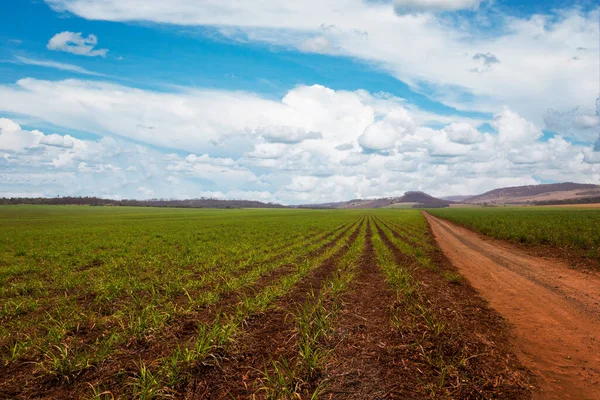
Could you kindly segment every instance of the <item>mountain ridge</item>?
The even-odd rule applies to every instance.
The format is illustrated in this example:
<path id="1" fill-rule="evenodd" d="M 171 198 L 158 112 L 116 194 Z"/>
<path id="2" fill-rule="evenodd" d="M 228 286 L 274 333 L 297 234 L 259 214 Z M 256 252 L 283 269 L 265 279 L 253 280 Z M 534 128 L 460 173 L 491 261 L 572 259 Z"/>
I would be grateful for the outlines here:
<path id="1" fill-rule="evenodd" d="M 466 198 L 462 202 L 470 204 L 520 204 L 524 203 L 533 204 L 540 202 L 550 203 L 554 201 L 558 202 L 568 200 L 573 201 L 578 199 L 582 199 L 594 197 L 600 197 L 600 185 L 575 183 L 573 182 L 563 182 L 559 183 L 506 187 L 494 189 L 484 193 Z"/>
<path id="2" fill-rule="evenodd" d="M 431 208 L 446 207 L 455 202 L 444 200 L 432 196 L 426 193 L 419 191 L 407 191 L 403 196 L 397 197 L 390 197 L 370 199 L 356 199 L 340 202 L 333 202 L 317 204 L 305 204 L 296 207 L 301 208 L 313 208 L 336 209 L 351 209 L 374 208 L 382 208 L 402 204 L 409 206 L 416 206 L 426 208 Z"/>
<path id="3" fill-rule="evenodd" d="M 0 204 L 8 205 L 15 204 L 76 205 L 103 206 L 130 206 L 153 207 L 198 208 L 301 208 L 324 209 L 358 209 L 391 207 L 406 208 L 413 207 L 428 208 L 447 207 L 454 204 L 476 205 L 529 204 L 549 205 L 554 204 L 571 204 L 600 202 L 600 185 L 563 182 L 559 183 L 506 187 L 494 189 L 484 193 L 472 196 L 459 195 L 435 197 L 421 191 L 408 191 L 398 197 L 386 197 L 366 199 L 354 199 L 346 201 L 296 205 L 291 206 L 252 200 L 237 200 L 206 198 L 175 200 L 171 199 L 158 199 L 142 200 L 128 199 L 118 200 L 94 197 L 82 197 L 30 198 L 15 197 L 11 198 L 0 197 Z"/>

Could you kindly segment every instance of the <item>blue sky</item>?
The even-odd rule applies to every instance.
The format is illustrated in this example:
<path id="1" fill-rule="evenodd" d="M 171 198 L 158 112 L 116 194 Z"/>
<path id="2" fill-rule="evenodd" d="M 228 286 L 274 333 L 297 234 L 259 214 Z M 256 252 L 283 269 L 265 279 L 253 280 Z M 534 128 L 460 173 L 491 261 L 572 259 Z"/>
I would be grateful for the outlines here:
<path id="1" fill-rule="evenodd" d="M 0 196 L 94 195 L 113 198 L 196 197 L 248 198 L 293 203 L 398 195 L 407 190 L 423 190 L 436 195 L 477 193 L 500 186 L 559 181 L 600 182 L 600 156 L 593 146 L 599 136 L 597 100 L 599 90 L 599 7 L 590 1 L 412 0 L 377 1 L 347 0 L 254 3 L 249 1 L 158 1 L 108 0 L 93 2 L 81 0 L 24 0 L 3 5 L 0 27 Z"/>

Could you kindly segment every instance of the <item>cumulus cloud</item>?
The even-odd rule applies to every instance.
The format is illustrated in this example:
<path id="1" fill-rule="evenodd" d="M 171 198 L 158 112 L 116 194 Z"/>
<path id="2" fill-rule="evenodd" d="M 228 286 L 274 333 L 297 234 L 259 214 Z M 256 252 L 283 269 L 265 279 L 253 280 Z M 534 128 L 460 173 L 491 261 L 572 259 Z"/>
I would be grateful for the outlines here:
<path id="1" fill-rule="evenodd" d="M 93 159 L 101 147 L 98 143 L 86 142 L 75 138 L 69 135 L 51 134 L 45 134 L 37 129 L 31 131 L 24 129 L 12 120 L 5 118 L 0 118 L 0 150 L 6 151 L 15 156 L 10 158 L 15 162 L 19 159 L 34 164 L 38 166 L 49 165 L 60 167 L 71 164 L 76 159 L 84 159 L 88 158 Z"/>
<path id="2" fill-rule="evenodd" d="M 263 144 L 252 156 L 265 158 L 280 154 L 286 145 L 296 144 L 303 149 L 318 149 L 329 154 L 338 154 L 345 145 L 357 146 L 357 137 L 364 133 L 363 144 L 368 148 L 379 149 L 390 145 L 374 143 L 380 140 L 391 140 L 385 136 L 389 133 L 394 141 L 411 131 L 415 122 L 401 100 L 388 95 L 376 95 L 363 91 L 336 91 L 319 85 L 295 87 L 279 101 L 266 99 L 250 93 L 209 90 L 184 90 L 170 93 L 136 89 L 104 82 L 76 80 L 46 81 L 27 78 L 18 81 L 16 85 L 0 85 L 0 110 L 35 116 L 59 126 L 103 135 L 107 133 L 158 146 L 198 153 L 222 153 L 239 156 L 256 150 L 256 144 Z M 425 114 L 419 116 L 419 122 L 438 121 L 437 116 Z M 377 133 L 385 129 L 382 139 Z"/>
<path id="3" fill-rule="evenodd" d="M 398 157 L 398 158 L 386 161 L 385 168 L 391 171 L 398 172 L 416 172 L 418 169 L 423 158 L 421 154 L 412 155 L 409 153 L 404 153 Z"/>
<path id="4" fill-rule="evenodd" d="M 284 188 L 290 191 L 297 192 L 309 192 L 313 191 L 320 182 L 319 178 L 311 176 L 296 176 L 292 178 L 292 182 Z"/>
<path id="5" fill-rule="evenodd" d="M 75 139 L 69 135 L 62 136 L 57 134 L 53 134 L 49 135 L 42 136 L 38 143 L 48 146 L 52 146 L 66 148 L 73 148 L 75 144 Z"/>
<path id="6" fill-rule="evenodd" d="M 363 164 L 369 160 L 370 159 L 370 155 L 360 152 L 353 152 L 339 162 L 343 165 L 352 166 Z"/>
<path id="7" fill-rule="evenodd" d="M 600 164 L 600 150 L 596 149 L 593 150 L 589 149 L 584 149 L 583 153 L 584 155 L 584 160 L 586 163 L 595 164 Z"/>
<path id="8" fill-rule="evenodd" d="M 63 31 L 53 36 L 47 44 L 47 48 L 50 50 L 61 51 L 84 56 L 94 57 L 98 56 L 105 57 L 109 49 L 93 49 L 97 44 L 98 40 L 96 36 L 92 34 L 88 35 L 87 37 L 83 36 L 81 32 L 77 33 L 68 31 Z"/>
<path id="9" fill-rule="evenodd" d="M 255 191 L 259 181 L 256 175 L 232 159 L 191 154 L 183 157 L 173 154 L 163 154 L 153 149 L 138 144 L 104 137 L 97 141 L 80 140 L 69 135 L 47 134 L 37 130 L 29 131 L 8 118 L 0 118 L 0 196 L 46 196 L 67 195 L 100 196 L 110 198 L 148 198 L 152 197 L 181 198 L 199 197 L 205 195 L 212 197 L 217 196 L 224 198 L 251 198 L 255 195 L 265 199 L 265 191 Z"/>
<path id="10" fill-rule="evenodd" d="M 21 130 L 20 126 L 9 119 L 5 118 L 0 118 L 0 150 L 15 152 L 20 151 L 38 144 L 43 135 L 40 131 L 33 131 L 32 132 Z"/>
<path id="11" fill-rule="evenodd" d="M 463 144 L 472 144 L 476 143 L 481 142 L 484 138 L 480 131 L 476 128 L 470 124 L 466 123 L 453 123 L 443 129 L 446 134 L 451 141 L 456 143 Z"/>
<path id="12" fill-rule="evenodd" d="M 276 159 L 281 158 L 284 154 L 286 149 L 285 145 L 277 143 L 263 143 L 255 145 L 254 151 L 252 151 L 247 154 L 249 157 L 263 159 Z"/>
<path id="13" fill-rule="evenodd" d="M 198 156 L 194 154 L 191 154 L 185 157 L 185 163 L 198 164 L 196 163 L 204 164 L 208 164 L 218 166 L 231 166 L 235 165 L 234 160 L 230 158 L 212 157 L 207 154 L 205 154 Z M 165 159 L 177 160 L 180 158 L 175 155 L 171 155 L 173 156 Z"/>
<path id="14" fill-rule="evenodd" d="M 498 139 L 500 144 L 507 144 L 530 143 L 542 136 L 542 132 L 532 123 L 519 115 L 505 106 L 502 111 L 496 114 L 491 124 L 498 132 Z"/>
<path id="15" fill-rule="evenodd" d="M 495 131 L 483 133 L 477 128 L 482 122 L 449 116 L 434 116 L 392 96 L 364 91 L 341 91 L 317 85 L 294 87 L 280 99 L 266 99 L 251 93 L 204 90 L 185 90 L 171 93 L 134 89 L 119 85 L 78 80 L 48 81 L 25 79 L 14 85 L 0 85 L 0 110 L 32 117 L 57 126 L 98 135 L 99 141 L 84 140 L 68 135 L 25 130 L 9 119 L 0 119 L 0 169 L 5 174 L 2 189 L 4 193 L 34 192 L 132 197 L 147 196 L 135 189 L 142 187 L 153 191 L 152 197 L 232 197 L 260 195 L 263 200 L 293 203 L 346 200 L 359 197 L 396 196 L 408 190 L 424 190 L 434 195 L 451 194 L 473 194 L 500 186 L 538 183 L 542 180 L 596 182 L 600 181 L 600 164 L 591 144 L 579 144 L 560 134 L 542 141 L 540 127 L 511 108 L 500 107 L 489 122 Z M 57 173 L 52 179 L 35 178 L 50 168 Z"/>
<path id="16" fill-rule="evenodd" d="M 174 153 L 164 158 L 169 163 L 165 169 L 175 174 L 179 174 L 190 177 L 199 178 L 212 184 L 222 190 L 230 190 L 234 188 L 240 188 L 249 187 L 256 184 L 258 180 L 257 176 L 252 172 L 246 168 L 240 166 L 238 162 L 230 158 L 212 157 L 207 154 L 197 155 L 191 154 L 182 159 Z M 177 182 L 184 185 L 184 182 L 175 175 L 170 175 L 168 181 L 172 183 Z"/>
<path id="17" fill-rule="evenodd" d="M 335 149 L 341 151 L 351 150 L 355 147 L 354 146 L 351 142 L 349 143 L 347 143 L 341 144 L 335 147 Z"/>
<path id="18" fill-rule="evenodd" d="M 269 142 L 278 143 L 285 143 L 290 144 L 295 143 L 299 143 L 305 140 L 314 139 L 321 139 L 323 135 L 319 132 L 314 132 L 312 131 L 308 132 L 301 128 L 295 129 L 288 126 L 270 126 L 258 128 L 256 132 L 264 139 Z"/>
<path id="19" fill-rule="evenodd" d="M 414 129 L 414 123 L 412 118 L 409 113 L 405 108 L 399 106 L 387 114 L 383 120 L 375 122 L 367 127 L 359 137 L 358 142 L 362 148 L 366 150 L 379 151 L 391 150 L 395 148 L 397 143 L 403 136 L 411 133 Z"/>
<path id="20" fill-rule="evenodd" d="M 449 157 L 466 156 L 472 151 L 471 147 L 463 144 L 451 141 L 443 130 L 442 132 L 434 132 L 431 136 L 429 143 L 429 151 L 432 156 L 437 157 Z"/>

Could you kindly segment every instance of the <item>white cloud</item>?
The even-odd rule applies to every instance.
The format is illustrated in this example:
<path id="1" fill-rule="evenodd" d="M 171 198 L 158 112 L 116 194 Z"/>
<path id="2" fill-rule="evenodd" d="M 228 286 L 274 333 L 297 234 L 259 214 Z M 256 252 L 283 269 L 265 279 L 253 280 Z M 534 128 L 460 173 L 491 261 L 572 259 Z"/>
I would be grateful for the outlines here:
<path id="1" fill-rule="evenodd" d="M 57 69 L 65 71 L 73 72 L 87 75 L 104 76 L 103 74 L 97 73 L 75 65 L 45 60 L 37 60 L 25 57 L 19 56 L 15 56 L 17 61 L 23 64 L 38 66 Z"/>
<path id="2" fill-rule="evenodd" d="M 150 198 L 154 197 L 171 198 L 211 197 L 274 200 L 271 192 L 256 189 L 262 185 L 255 174 L 232 159 L 191 154 L 184 157 L 174 154 L 165 154 L 138 144 L 106 138 L 95 141 L 85 141 L 66 135 L 55 134 L 47 135 L 37 130 L 27 131 L 10 119 L 0 118 L 0 196 L 48 196 L 65 195 L 100 196 L 108 198 Z"/>
<path id="3" fill-rule="evenodd" d="M 414 129 L 414 123 L 408 111 L 399 105 L 398 107 L 387 114 L 385 118 L 370 125 L 366 128 L 363 134 L 359 136 L 358 143 L 366 150 L 382 151 L 383 150 L 391 150 L 395 148 L 397 141 L 401 139 L 404 135 L 411 134 Z"/>
<path id="4" fill-rule="evenodd" d="M 600 151 L 587 148 L 583 150 L 584 157 L 584 161 L 587 163 L 592 164 L 600 164 Z"/>
<path id="5" fill-rule="evenodd" d="M 97 37 L 95 35 L 91 34 L 86 37 L 80 33 L 65 31 L 55 34 L 50 40 L 47 45 L 47 48 L 51 50 L 68 52 L 73 54 L 93 57 L 98 56 L 105 57 L 109 49 L 94 49 L 98 41 Z"/>
<path id="6" fill-rule="evenodd" d="M 420 166 L 420 162 L 425 158 L 420 154 L 412 155 L 409 153 L 405 153 L 400 155 L 396 158 L 391 160 L 386 161 L 385 168 L 391 171 L 398 172 L 413 172 L 417 171 Z"/>
<path id="7" fill-rule="evenodd" d="M 306 132 L 303 128 L 294 129 L 288 126 L 269 126 L 262 128 L 258 128 L 256 132 L 263 137 L 266 141 L 276 143 L 288 143 L 286 144 L 297 143 L 311 139 L 321 139 L 323 135 L 319 132 Z"/>
<path id="8" fill-rule="evenodd" d="M 291 108 L 279 102 L 262 99 L 254 95 L 246 93 L 204 90 L 191 90 L 178 93 L 153 92 L 102 82 L 71 80 L 53 82 L 27 78 L 18 81 L 16 86 L 10 85 L 0 86 L 0 109 L 5 111 L 33 115 L 44 119 L 56 125 L 104 135 L 108 133 L 160 146 L 202 153 L 219 146 L 220 141 L 228 141 L 228 135 L 246 134 L 248 128 L 254 130 L 263 126 L 301 126 L 299 115 Z"/>
<path id="9" fill-rule="evenodd" d="M 542 136 L 542 132 L 536 126 L 508 108 L 509 107 L 504 107 L 500 113 L 496 114 L 491 124 L 498 132 L 498 138 L 500 144 L 530 143 Z"/>
<path id="10" fill-rule="evenodd" d="M 75 144 L 75 139 L 69 135 L 62 136 L 57 134 L 53 134 L 49 135 L 44 135 L 39 141 L 39 143 L 44 145 L 51 146 L 67 148 L 73 148 Z"/>
<path id="11" fill-rule="evenodd" d="M 276 159 L 281 158 L 284 154 L 286 149 L 285 145 L 277 143 L 260 143 L 260 144 L 255 145 L 255 149 L 247 154 L 249 157 L 263 159 Z"/>
<path id="12" fill-rule="evenodd" d="M 474 127 L 470 124 L 466 123 L 453 123 L 443 129 L 446 134 L 451 141 L 456 143 L 463 144 L 472 144 L 480 142 L 484 139 L 482 134 Z"/>
<path id="13" fill-rule="evenodd" d="M 259 184 L 259 180 L 255 174 L 246 168 L 240 166 L 237 162 L 230 158 L 226 158 L 212 157 L 207 154 L 199 155 L 191 154 L 182 159 L 176 155 L 172 155 L 166 159 L 169 163 L 166 167 L 167 171 L 185 176 L 199 178 L 211 182 L 216 185 L 221 189 L 230 190 L 234 188 L 247 187 L 254 185 Z M 174 175 L 169 176 L 169 182 L 173 182 Z"/>
<path id="14" fill-rule="evenodd" d="M 261 199 L 290 203 L 344 200 L 360 197 L 395 196 L 409 190 L 423 190 L 432 194 L 472 194 L 508 184 L 531 184 L 542 180 L 596 182 L 600 179 L 600 166 L 592 145 L 575 144 L 559 134 L 545 141 L 540 140 L 541 129 L 511 108 L 499 108 L 490 123 L 498 132 L 482 133 L 477 128 L 479 122 L 425 113 L 399 98 L 363 91 L 338 91 L 318 85 L 295 87 L 279 100 L 268 100 L 250 93 L 204 90 L 187 90 L 175 93 L 155 92 L 100 82 L 72 80 L 54 82 L 25 79 L 14 85 L 0 85 L 0 110 L 33 117 L 54 125 L 96 134 L 103 138 L 97 141 L 83 140 L 67 135 L 25 130 L 9 119 L 0 119 L 0 168 L 5 174 L 7 184 L 1 191 L 8 193 L 34 192 L 132 197 L 148 196 L 178 198 L 207 196 L 226 198 L 260 195 Z M 49 168 L 62 174 L 63 180 L 33 178 Z M 153 195 L 136 191 L 140 187 L 153 191 Z"/>
<path id="15" fill-rule="evenodd" d="M 354 166 L 366 163 L 370 158 L 370 155 L 358 152 L 353 152 L 339 162 L 343 165 Z"/>
<path id="16" fill-rule="evenodd" d="M 231 166 L 235 165 L 235 161 L 230 158 L 219 158 L 211 157 L 207 154 L 205 154 L 198 156 L 194 154 L 191 154 L 184 158 L 186 163 L 197 164 L 197 163 L 206 164 L 217 166 Z M 178 160 L 179 158 L 175 154 L 173 160 Z"/>
<path id="17" fill-rule="evenodd" d="M 438 157 L 449 157 L 464 156 L 468 155 L 472 148 L 466 145 L 451 141 L 447 136 L 446 132 L 436 132 L 431 135 L 431 139 L 429 140 L 430 148 L 430 155 Z"/>
<path id="18" fill-rule="evenodd" d="M 151 189 L 147 188 L 143 186 L 141 186 L 137 188 L 137 192 L 140 194 L 142 199 L 148 199 L 153 197 L 154 195 L 154 191 Z"/>
<path id="19" fill-rule="evenodd" d="M 320 53 L 325 54 L 330 52 L 333 50 L 332 46 L 330 42 L 326 37 L 322 36 L 318 36 L 307 39 L 299 44 L 299 49 L 306 52 L 316 53 Z"/>
<path id="20" fill-rule="evenodd" d="M 554 110 L 549 110 L 544 116 L 544 121 L 547 129 L 569 136 L 581 141 L 590 142 L 597 138 L 600 131 L 600 117 L 595 110 L 574 108 L 576 109 L 561 112 Z"/>
<path id="21" fill-rule="evenodd" d="M 284 188 L 290 191 L 297 192 L 312 192 L 320 182 L 319 178 L 311 176 L 296 176 L 292 178 L 292 182 Z"/>
<path id="22" fill-rule="evenodd" d="M 36 130 L 30 131 L 23 129 L 12 120 L 5 118 L 0 118 L 0 150 L 7 151 L 16 155 L 15 162 L 19 159 L 38 166 L 49 165 L 60 167 L 71 164 L 74 159 L 78 159 L 93 158 L 94 154 L 99 152 L 97 143 L 83 141 L 75 138 L 69 135 L 49 134 L 47 135 L 40 131 Z"/>
<path id="23" fill-rule="evenodd" d="M 32 147 L 38 144 L 43 135 L 41 132 L 37 131 L 27 132 L 29 131 L 22 131 L 20 126 L 9 119 L 5 118 L 0 118 L 0 150 L 15 152 L 21 151 L 26 148 Z"/>
<path id="24" fill-rule="evenodd" d="M 550 108 L 562 112 L 578 107 L 590 108 L 598 96 L 600 60 L 598 41 L 600 29 L 597 23 L 600 11 L 597 7 L 585 12 L 577 6 L 549 11 L 545 14 L 518 16 L 503 14 L 493 7 L 481 10 L 477 18 L 452 20 L 432 13 L 397 14 L 395 8 L 436 11 L 478 8 L 479 0 L 399 0 L 395 2 L 352 0 L 333 0 L 326 2 L 315 0 L 284 2 L 273 0 L 254 2 L 233 2 L 210 0 L 203 2 L 147 0 L 141 8 L 138 0 L 106 0 L 99 2 L 84 0 L 45 0 L 56 11 L 68 11 L 87 19 L 118 21 L 147 21 L 170 24 L 211 26 L 233 39 L 260 42 L 312 52 L 347 56 L 367 61 L 420 91 L 451 106 L 494 113 L 504 104 L 541 127 L 544 115 Z M 479 24 L 485 19 L 493 22 L 494 29 Z"/>
<path id="25" fill-rule="evenodd" d="M 337 155 L 340 151 L 337 146 L 353 142 L 368 129 L 375 130 L 383 123 L 398 137 L 412 129 L 409 111 L 403 107 L 402 100 L 385 95 L 373 95 L 364 91 L 337 91 L 318 85 L 297 87 L 291 90 L 279 101 L 265 99 L 249 93 L 208 90 L 187 90 L 177 93 L 154 92 L 101 82 L 76 80 L 46 81 L 27 78 L 18 81 L 16 85 L 0 85 L 0 110 L 35 116 L 59 126 L 103 135 L 110 134 L 158 146 L 198 153 L 212 154 L 216 152 L 239 156 L 250 152 L 252 157 L 269 158 L 280 156 L 286 145 L 297 144 L 301 149 L 314 150 Z M 437 116 L 422 114 L 419 123 L 425 123 L 429 120 L 438 120 Z"/>
<path id="26" fill-rule="evenodd" d="M 477 53 L 471 58 L 478 62 L 479 66 L 471 69 L 470 71 L 480 73 L 488 71 L 492 68 L 494 64 L 501 63 L 496 56 L 489 52 L 485 53 Z"/>
<path id="27" fill-rule="evenodd" d="M 407 13 L 430 12 L 453 11 L 468 9 L 473 10 L 477 9 L 479 7 L 481 0 L 394 0 L 397 12 L 402 14 Z"/>

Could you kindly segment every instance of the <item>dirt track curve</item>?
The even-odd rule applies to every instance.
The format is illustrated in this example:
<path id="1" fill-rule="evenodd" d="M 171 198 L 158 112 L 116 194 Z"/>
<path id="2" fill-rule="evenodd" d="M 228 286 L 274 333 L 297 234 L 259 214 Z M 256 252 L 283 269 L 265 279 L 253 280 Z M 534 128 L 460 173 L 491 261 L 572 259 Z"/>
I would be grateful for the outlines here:
<path id="1" fill-rule="evenodd" d="M 519 249 L 507 243 L 483 237 L 467 229 L 424 213 L 439 245 L 448 258 L 494 308 L 514 326 L 516 352 L 522 362 L 536 374 L 540 392 L 534 393 L 534 399 L 600 399 L 600 275 L 577 271 L 558 261 L 528 255 Z"/>

